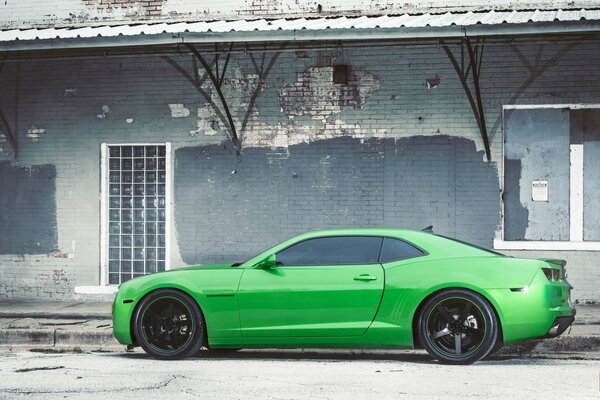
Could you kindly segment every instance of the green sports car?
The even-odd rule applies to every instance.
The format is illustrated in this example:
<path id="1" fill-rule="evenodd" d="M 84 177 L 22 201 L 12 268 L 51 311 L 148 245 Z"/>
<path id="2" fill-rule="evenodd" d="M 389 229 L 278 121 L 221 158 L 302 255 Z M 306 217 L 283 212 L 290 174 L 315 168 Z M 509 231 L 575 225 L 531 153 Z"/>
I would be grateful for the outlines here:
<path id="1" fill-rule="evenodd" d="M 509 257 L 427 231 L 365 228 L 328 230 L 305 233 L 279 244 L 243 263 L 186 267 L 136 278 L 121 285 L 113 304 L 113 333 L 120 343 L 132 346 L 139 345 L 149 354 L 159 359 L 174 359 L 194 355 L 203 345 L 212 350 L 266 347 L 304 347 L 425 348 L 433 358 L 448 364 L 466 364 L 476 362 L 504 344 L 535 338 L 559 336 L 574 320 L 575 310 L 569 306 L 570 285 L 565 279 L 565 261 L 553 259 L 524 259 Z"/>

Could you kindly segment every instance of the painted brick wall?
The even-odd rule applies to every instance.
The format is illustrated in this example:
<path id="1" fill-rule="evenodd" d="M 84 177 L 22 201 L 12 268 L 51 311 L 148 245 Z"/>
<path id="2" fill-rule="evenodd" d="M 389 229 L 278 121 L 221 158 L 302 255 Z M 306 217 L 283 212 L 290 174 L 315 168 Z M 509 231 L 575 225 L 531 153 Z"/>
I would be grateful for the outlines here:
<path id="1" fill-rule="evenodd" d="M 502 150 L 501 110 L 502 104 L 600 103 L 600 89 L 598 85 L 599 41 L 580 43 L 546 43 L 522 44 L 517 47 L 490 43 L 482 70 L 483 96 L 492 143 L 492 163 L 483 162 L 482 141 L 458 80 L 442 49 L 435 47 L 367 47 L 305 54 L 281 52 L 263 85 L 257 81 L 257 73 L 247 54 L 235 53 L 223 86 L 239 128 L 247 121 L 241 134 L 245 147 L 239 165 L 227 144 L 224 125 L 208 102 L 217 96 L 207 82 L 197 90 L 164 58 L 153 56 L 24 62 L 19 67 L 9 62 L 0 74 L 0 104 L 20 140 L 20 157 L 15 161 L 8 142 L 1 142 L 0 160 L 9 161 L 11 168 L 50 164 L 55 167 L 56 251 L 42 251 L 32 247 L 20 254 L 0 254 L 0 297 L 71 297 L 75 286 L 98 284 L 100 251 L 99 172 L 101 143 L 172 142 L 175 155 L 175 212 L 172 265 L 243 257 L 306 228 L 342 225 L 387 225 L 420 227 L 432 223 L 438 231 L 489 246 L 498 231 Z M 562 252 L 556 255 L 569 260 L 571 278 L 576 286 L 574 299 L 600 299 L 596 264 L 600 254 L 593 252 Z M 252 233 L 247 243 L 234 249 L 226 245 L 239 237 L 239 221 L 247 228 L 268 218 L 276 215 L 280 229 L 272 233 Z M 343 88 L 330 81 L 332 63 L 342 61 L 351 65 L 351 81 Z M 302 203 L 294 203 L 281 196 L 290 189 L 313 190 Z M 210 250 L 201 228 L 206 221 L 211 221 L 216 248 Z M 192 74 L 191 56 L 174 54 L 170 59 Z M 22 226 L 31 226 L 33 215 L 20 211 Z M 428 91 L 424 80 L 438 77 L 441 84 Z M 334 216 L 317 220 L 316 210 L 332 211 Z M 246 115 L 256 89 L 256 109 Z M 518 53 L 532 64 L 526 68 Z M 20 91 L 15 93 L 18 73 Z M 15 208 L 1 211 L 15 213 Z"/>
<path id="2" fill-rule="evenodd" d="M 499 217 L 496 168 L 489 163 L 484 163 L 482 153 L 476 151 L 473 142 L 467 139 L 444 136 L 364 140 L 346 137 L 323 140 L 289 146 L 284 152 L 263 148 L 247 149 L 239 163 L 230 150 L 220 145 L 182 148 L 176 151 L 175 190 L 175 213 L 179 247 L 184 262 L 189 264 L 243 261 L 281 240 L 309 230 L 340 227 L 387 226 L 421 229 L 433 224 L 437 232 L 454 236 L 469 237 L 473 242 L 490 246 Z M 487 200 L 472 208 L 472 198 Z"/>
<path id="3" fill-rule="evenodd" d="M 40 27 L 68 25 L 88 25 L 109 22 L 137 22 L 141 20 L 164 20 L 168 21 L 195 20 L 234 19 L 270 17 L 317 17 L 327 15 L 368 15 L 385 13 L 389 14 L 457 11 L 499 9 L 547 9 L 594 8 L 600 5 L 599 0 L 553 0 L 549 1 L 519 0 L 500 0 L 492 3 L 480 0 L 460 0 L 449 3 L 443 0 L 401 2 L 390 0 L 366 1 L 352 0 L 232 0 L 227 1 L 207 0 L 56 0 L 52 1 L 36 0 L 6 0 L 0 3 L 0 29 L 35 26 Z"/>

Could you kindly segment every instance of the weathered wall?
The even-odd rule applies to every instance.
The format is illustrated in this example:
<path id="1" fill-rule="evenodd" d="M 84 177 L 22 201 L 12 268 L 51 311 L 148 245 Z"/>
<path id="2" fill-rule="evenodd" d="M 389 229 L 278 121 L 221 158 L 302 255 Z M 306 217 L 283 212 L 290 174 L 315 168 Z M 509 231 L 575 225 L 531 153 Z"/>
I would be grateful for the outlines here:
<path id="1" fill-rule="evenodd" d="M 175 190 L 175 212 L 179 247 L 184 263 L 243 261 L 252 257 L 258 250 L 275 244 L 285 238 L 313 229 L 358 226 L 391 226 L 421 229 L 434 224 L 436 231 L 471 239 L 477 243 L 490 246 L 499 217 L 497 171 L 492 164 L 483 162 L 482 152 L 477 152 L 471 140 L 442 136 L 426 137 L 420 136 L 396 140 L 337 138 L 290 146 L 284 150 L 253 148 L 246 150 L 239 164 L 229 150 L 221 145 L 181 148 L 176 153 Z M 474 207 L 476 200 L 488 199 L 478 207 Z"/>
<path id="2" fill-rule="evenodd" d="M 55 184 L 56 173 L 53 165 L 35 165 L 23 168 L 12 167 L 9 162 L 0 162 L 0 226 L 0 254 L 44 254 L 56 250 L 57 244 L 57 223 L 56 219 Z"/>
<path id="3" fill-rule="evenodd" d="M 450 3 L 440 0 L 400 2 L 389 0 L 366 1 L 350 0 L 322 0 L 318 1 L 300 0 L 233 0 L 227 1 L 205 0 L 57 0 L 51 1 L 29 0 L 6 0 L 0 3 L 0 29 L 9 28 L 35 26 L 39 27 L 61 25 L 86 25 L 104 22 L 127 22 L 145 20 L 204 20 L 273 17 L 314 17 L 330 15 L 396 14 L 404 12 L 437 12 L 494 9 L 545 9 L 591 8 L 600 6 L 599 0 L 579 0 L 575 1 L 561 0 L 544 1 L 524 0 L 500 0 L 492 3 L 480 0 L 461 0 Z"/>
<path id="4" fill-rule="evenodd" d="M 0 143 L 0 159 L 10 162 L 10 169 L 50 164 L 55 170 L 56 250 L 41 254 L 0 254 L 0 297 L 35 296 L 69 298 L 75 285 L 93 285 L 99 282 L 100 225 L 99 188 L 100 143 L 172 142 L 175 154 L 175 219 L 171 265 L 243 257 L 306 228 L 338 225 L 388 225 L 421 227 L 432 223 L 438 231 L 489 246 L 499 224 L 499 184 L 503 178 L 501 114 L 502 104 L 600 103 L 597 65 L 600 60 L 599 42 L 518 45 L 490 45 L 486 50 L 482 73 L 483 96 L 491 139 L 492 163 L 483 163 L 482 140 L 457 78 L 442 49 L 435 47 L 370 47 L 320 52 L 281 52 L 262 85 L 248 54 L 235 53 L 223 86 L 245 146 L 238 166 L 233 152 L 219 150 L 226 141 L 224 124 L 210 104 L 217 97 L 208 82 L 195 89 L 169 62 L 176 63 L 193 76 L 191 56 L 174 54 L 169 60 L 155 56 L 23 62 L 18 66 L 9 62 L 0 74 L 0 105 L 19 136 L 20 154 L 16 161 L 7 142 Z M 598 252 L 561 252 L 562 258 L 570 259 L 570 275 L 577 284 L 574 298 L 600 299 L 597 282 L 586 278 L 595 274 Z M 247 243 L 235 250 L 225 244 L 240 236 L 238 222 L 252 228 L 277 206 L 278 225 L 290 224 L 273 234 L 251 232 Z M 331 64 L 342 61 L 351 65 L 352 76 L 348 86 L 331 83 Z M 282 197 L 285 189 L 319 194 L 313 203 L 302 205 Z M 211 221 L 212 243 L 223 243 L 208 254 L 203 220 Z M 316 221 L 318 209 L 335 211 L 332 218 Z M 427 90 L 425 79 L 440 78 L 439 87 Z M 30 217 L 20 212 L 13 217 L 27 222 Z M 189 222 L 182 218 L 182 211 L 189 212 Z M 256 109 L 246 112 L 255 99 Z M 266 54 L 266 66 L 274 54 Z M 214 154 L 209 161 L 202 152 Z M 259 66 L 262 55 L 254 54 Z M 227 195 L 237 200 L 221 200 Z M 367 201 L 367 214 L 361 206 Z"/>

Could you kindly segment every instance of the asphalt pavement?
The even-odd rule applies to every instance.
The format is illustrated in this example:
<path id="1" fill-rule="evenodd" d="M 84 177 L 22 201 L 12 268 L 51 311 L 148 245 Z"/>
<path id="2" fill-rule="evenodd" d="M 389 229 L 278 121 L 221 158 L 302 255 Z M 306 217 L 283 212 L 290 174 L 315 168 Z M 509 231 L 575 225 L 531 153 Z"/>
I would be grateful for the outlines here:
<path id="1" fill-rule="evenodd" d="M 65 353 L 0 350 L 0 399 L 151 399 L 336 399 L 505 399 L 509 398 L 546 399 L 556 398 L 587 399 L 600 399 L 599 386 L 600 354 L 587 353 L 566 358 L 558 357 L 492 357 L 469 366 L 446 366 L 432 361 L 424 352 L 412 351 L 393 355 L 376 353 L 349 355 L 343 352 L 302 352 L 246 351 L 225 355 L 204 355 L 180 361 L 160 361 L 149 358 L 142 351 L 128 352 Z"/>

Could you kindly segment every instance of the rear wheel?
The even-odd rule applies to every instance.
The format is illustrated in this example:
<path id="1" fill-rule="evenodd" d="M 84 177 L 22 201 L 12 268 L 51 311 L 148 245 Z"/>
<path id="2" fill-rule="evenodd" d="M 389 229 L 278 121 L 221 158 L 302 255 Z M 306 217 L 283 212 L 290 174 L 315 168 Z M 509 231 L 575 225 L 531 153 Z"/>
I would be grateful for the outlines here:
<path id="1" fill-rule="evenodd" d="M 434 359 L 447 364 L 470 364 L 481 359 L 491 352 L 498 339 L 498 325 L 494 311 L 487 301 L 480 295 L 470 291 L 461 289 L 453 289 L 441 292 L 435 295 L 425 303 L 420 314 L 418 326 L 419 338 L 423 346 Z"/>
<path id="2" fill-rule="evenodd" d="M 187 295 L 176 290 L 164 289 L 153 292 L 144 298 L 136 310 L 134 317 L 134 331 L 139 344 L 147 353 L 156 358 L 163 359 L 179 359 L 191 355 L 196 354 L 202 345 L 204 338 L 204 320 L 197 304 Z"/>

